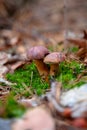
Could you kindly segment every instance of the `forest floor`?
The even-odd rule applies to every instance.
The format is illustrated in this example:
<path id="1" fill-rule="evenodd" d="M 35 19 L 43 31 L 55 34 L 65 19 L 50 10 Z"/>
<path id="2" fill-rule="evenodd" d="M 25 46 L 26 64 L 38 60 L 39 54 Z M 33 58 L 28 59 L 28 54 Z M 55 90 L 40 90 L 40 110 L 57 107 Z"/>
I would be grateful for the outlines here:
<path id="1" fill-rule="evenodd" d="M 76 27 L 79 28 L 79 25 L 71 20 L 71 17 L 69 17 L 71 21 L 69 28 L 73 30 L 75 27 L 75 32 L 68 32 L 71 37 L 64 37 L 64 29 L 66 29 L 65 24 L 64 15 L 64 5 L 62 2 L 54 1 L 50 3 L 50 6 L 48 6 L 49 0 L 47 3 L 43 1 L 38 3 L 39 2 L 28 4 L 22 5 L 22 8 L 15 10 L 16 13 L 12 13 L 12 7 L 6 5 L 1 2 L 0 17 L 0 117 L 1 117 L 0 121 L 0 125 L 2 130 L 10 130 L 10 129 L 15 130 L 41 130 L 45 129 L 50 130 L 79 130 L 79 128 L 83 129 L 87 128 L 87 117 L 85 113 L 87 113 L 87 69 L 87 30 L 83 28 L 83 30 L 77 32 Z M 64 54 L 65 60 L 60 63 L 58 68 L 57 68 L 59 72 L 52 78 L 49 73 L 48 83 L 42 79 L 40 75 L 34 62 L 29 60 L 27 56 L 27 53 L 29 49 L 36 46 L 43 46 L 48 49 L 50 53 L 57 52 Z M 13 121 L 14 118 L 19 118 L 19 120 Z M 48 65 L 49 71 L 50 72 L 51 65 Z M 74 18 L 78 17 L 76 14 Z M 75 12 L 71 14 L 73 16 Z M 5 126 L 1 124 L 5 123 Z M 72 1 L 72 6 L 74 3 Z M 60 6 L 57 5 L 60 4 Z"/>

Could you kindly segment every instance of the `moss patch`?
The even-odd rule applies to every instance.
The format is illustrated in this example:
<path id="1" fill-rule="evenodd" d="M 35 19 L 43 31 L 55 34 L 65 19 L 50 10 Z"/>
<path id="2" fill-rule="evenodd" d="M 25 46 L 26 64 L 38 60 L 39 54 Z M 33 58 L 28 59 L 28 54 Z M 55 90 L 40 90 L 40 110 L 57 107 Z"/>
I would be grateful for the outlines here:
<path id="1" fill-rule="evenodd" d="M 24 114 L 24 113 L 26 109 L 23 105 L 19 104 L 14 98 L 14 96 L 10 94 L 7 98 L 6 102 L 0 102 L 0 110 L 4 109 L 2 110 L 4 111 L 0 111 L 0 117 L 7 118 L 19 117 Z"/>
<path id="2" fill-rule="evenodd" d="M 48 87 L 49 85 L 45 82 L 42 81 L 39 75 L 35 65 L 33 62 L 32 64 L 24 66 L 23 68 L 20 68 L 15 71 L 14 74 L 7 74 L 6 77 L 8 80 L 14 83 L 16 83 L 16 85 L 14 86 L 12 86 L 12 91 L 13 89 L 14 94 L 20 94 L 22 96 L 28 97 L 32 94 L 37 93 L 35 94 L 40 95 L 44 93 Z"/>
<path id="3" fill-rule="evenodd" d="M 68 53 L 75 53 L 79 50 L 78 46 L 75 46 L 68 48 Z"/>
<path id="4" fill-rule="evenodd" d="M 82 85 L 82 84 L 86 82 L 82 80 L 76 81 L 78 77 L 79 74 L 83 73 L 84 69 L 85 71 L 85 66 L 82 64 L 76 61 L 72 61 L 68 63 L 66 62 L 64 62 L 60 63 L 60 74 L 61 75 L 57 76 L 57 80 L 61 82 L 62 82 L 63 86 L 65 89 L 69 89 L 73 87 Z"/>
<path id="5" fill-rule="evenodd" d="M 34 63 L 32 63 L 32 64 L 24 66 L 23 68 L 20 68 L 15 71 L 14 74 L 7 74 L 6 76 L 8 80 L 14 83 L 16 83 L 16 85 L 14 86 L 12 86 L 12 90 L 15 95 L 19 94 L 20 95 L 26 97 L 32 96 L 30 95 L 37 93 L 35 94 L 40 95 L 44 93 L 45 93 L 46 89 L 50 86 L 47 83 L 42 81 L 39 75 Z M 83 73 L 83 72 L 85 69 L 84 65 L 76 61 L 71 61 L 68 63 L 69 62 L 64 62 L 60 63 L 60 74 L 56 76 L 56 79 L 61 82 L 62 82 L 63 86 L 65 89 L 69 89 L 75 86 L 79 86 L 84 83 L 86 82 L 82 80 L 81 80 L 77 82 L 76 81 L 77 78 L 79 74 Z"/>

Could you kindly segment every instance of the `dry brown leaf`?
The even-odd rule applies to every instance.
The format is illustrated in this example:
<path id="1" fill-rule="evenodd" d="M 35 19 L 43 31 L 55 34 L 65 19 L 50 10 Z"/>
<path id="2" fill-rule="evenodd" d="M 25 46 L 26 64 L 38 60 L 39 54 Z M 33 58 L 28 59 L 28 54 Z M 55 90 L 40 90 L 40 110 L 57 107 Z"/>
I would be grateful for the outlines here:
<path id="1" fill-rule="evenodd" d="M 1 65 L 5 64 L 8 60 L 8 54 L 4 52 L 0 52 L 0 65 Z"/>
<path id="2" fill-rule="evenodd" d="M 83 38 L 84 39 L 86 39 L 87 41 L 87 30 L 83 30 L 84 35 Z"/>
<path id="3" fill-rule="evenodd" d="M 82 57 L 83 54 L 85 58 L 85 55 L 87 52 L 86 48 L 80 48 L 76 54 L 77 56 Z"/>
<path id="4" fill-rule="evenodd" d="M 81 48 L 87 48 L 87 40 L 83 39 L 67 39 L 68 41 L 80 47 Z"/>
<path id="5" fill-rule="evenodd" d="M 79 130 L 79 128 L 76 128 L 70 124 L 66 121 L 58 120 L 57 118 L 56 123 L 56 130 Z M 81 129 L 80 128 L 80 130 L 81 130 Z"/>
<path id="6" fill-rule="evenodd" d="M 20 38 L 20 36 L 18 32 L 11 30 L 5 30 L 5 29 L 1 31 L 1 37 L 7 39 L 7 44 L 13 46 L 18 43 L 18 42 Z"/>
<path id="7" fill-rule="evenodd" d="M 0 78 L 4 76 L 9 70 L 6 66 L 0 66 Z"/>
<path id="8" fill-rule="evenodd" d="M 12 83 L 8 81 L 4 78 L 0 77 L 0 83 L 3 83 L 9 86 L 14 85 L 17 83 Z"/>
<path id="9" fill-rule="evenodd" d="M 10 72 L 12 73 L 18 68 L 24 65 L 26 63 L 23 61 L 19 61 L 10 65 L 9 66 Z"/>

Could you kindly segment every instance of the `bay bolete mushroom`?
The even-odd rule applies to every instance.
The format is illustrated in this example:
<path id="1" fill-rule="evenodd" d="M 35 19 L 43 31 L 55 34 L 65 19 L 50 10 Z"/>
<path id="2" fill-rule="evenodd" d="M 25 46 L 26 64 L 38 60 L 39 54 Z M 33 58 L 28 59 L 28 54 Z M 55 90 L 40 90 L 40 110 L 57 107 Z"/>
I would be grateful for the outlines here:
<path id="1" fill-rule="evenodd" d="M 35 46 L 33 47 L 27 51 L 27 56 L 29 60 L 34 61 L 34 62 L 41 77 L 43 79 L 47 81 L 48 81 L 49 70 L 47 65 L 43 62 L 44 57 L 48 54 L 49 54 L 49 53 L 48 49 L 43 46 Z"/>
<path id="2" fill-rule="evenodd" d="M 44 63 L 49 64 L 50 64 L 50 76 L 54 76 L 58 73 L 59 69 L 59 63 L 65 60 L 65 56 L 66 57 L 64 53 L 60 52 L 55 52 L 48 54 L 44 59 Z"/>

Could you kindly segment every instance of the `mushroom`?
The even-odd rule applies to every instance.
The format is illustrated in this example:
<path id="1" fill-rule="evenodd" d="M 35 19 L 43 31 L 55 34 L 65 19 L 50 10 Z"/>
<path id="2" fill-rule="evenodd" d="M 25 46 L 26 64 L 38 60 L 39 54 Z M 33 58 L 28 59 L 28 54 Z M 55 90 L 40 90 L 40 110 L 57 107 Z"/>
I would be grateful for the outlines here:
<path id="1" fill-rule="evenodd" d="M 27 51 L 27 55 L 28 59 L 32 61 L 33 60 L 41 77 L 42 79 L 48 82 L 49 69 L 47 65 L 43 62 L 44 57 L 48 54 L 49 54 L 49 53 L 48 49 L 43 46 L 35 46 L 33 47 Z"/>
<path id="2" fill-rule="evenodd" d="M 60 52 L 55 52 L 48 54 L 44 59 L 44 63 L 49 64 L 50 64 L 50 76 L 53 77 L 58 73 L 59 69 L 59 63 L 65 60 L 66 57 L 64 53 Z"/>

